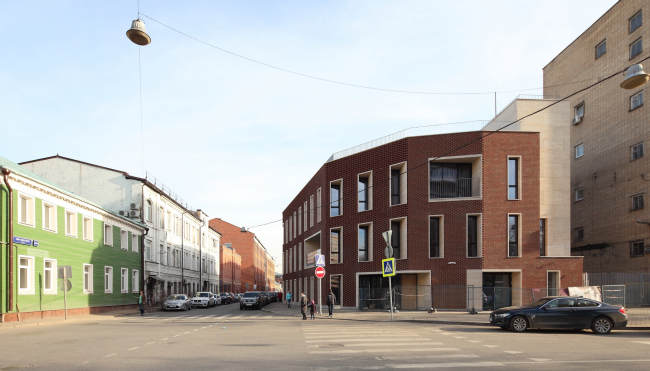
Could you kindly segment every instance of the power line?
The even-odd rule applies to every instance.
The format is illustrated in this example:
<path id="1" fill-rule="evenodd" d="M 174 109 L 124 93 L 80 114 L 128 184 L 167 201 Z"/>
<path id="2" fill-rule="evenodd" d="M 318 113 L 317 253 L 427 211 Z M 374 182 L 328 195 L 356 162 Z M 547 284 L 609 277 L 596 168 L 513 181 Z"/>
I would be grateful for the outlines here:
<path id="1" fill-rule="evenodd" d="M 197 38 L 159 21 L 143 13 L 137 12 L 141 15 L 171 30 L 203 44 L 242 59 L 274 69 L 299 76 L 307 78 L 335 84 L 352 87 L 380 91 L 399 93 L 430 95 L 490 95 L 500 93 L 510 93 L 537 90 L 551 87 L 555 87 L 569 85 L 581 82 L 593 80 L 593 79 L 572 82 L 566 84 L 543 87 L 535 88 L 512 90 L 506 91 L 474 92 L 436 92 L 416 91 L 382 88 L 369 86 L 350 83 L 314 76 L 280 67 L 276 66 L 250 58 L 225 49 Z"/>

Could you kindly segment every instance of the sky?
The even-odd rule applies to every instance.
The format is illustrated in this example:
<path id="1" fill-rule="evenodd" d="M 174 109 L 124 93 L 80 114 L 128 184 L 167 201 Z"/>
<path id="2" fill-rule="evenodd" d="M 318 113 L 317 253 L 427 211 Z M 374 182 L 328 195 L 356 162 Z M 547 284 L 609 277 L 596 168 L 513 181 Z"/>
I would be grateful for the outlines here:
<path id="1" fill-rule="evenodd" d="M 195 208 L 239 226 L 253 226 L 281 219 L 283 210 L 332 153 L 411 127 L 488 120 L 494 117 L 495 105 L 499 111 L 519 94 L 542 95 L 542 68 L 613 5 L 615 0 L 555 0 L 533 1 L 510 0 L 442 1 L 435 0 L 279 1 L 166 1 L 140 0 L 139 8 L 153 43 L 140 48 L 124 35 L 138 15 L 138 1 L 0 1 L 0 155 L 15 162 L 60 155 L 144 176 L 147 171 Z M 281 267 L 283 231 L 281 221 L 252 229 Z M 277 67 L 329 80 L 384 89 L 442 93 L 489 93 L 444 95 L 399 93 L 352 87 L 299 76 L 258 64 L 212 47 L 204 43 Z M 469 130 L 475 123 L 444 126 L 446 131 Z M 196 41 L 161 24 L 205 42 Z"/>

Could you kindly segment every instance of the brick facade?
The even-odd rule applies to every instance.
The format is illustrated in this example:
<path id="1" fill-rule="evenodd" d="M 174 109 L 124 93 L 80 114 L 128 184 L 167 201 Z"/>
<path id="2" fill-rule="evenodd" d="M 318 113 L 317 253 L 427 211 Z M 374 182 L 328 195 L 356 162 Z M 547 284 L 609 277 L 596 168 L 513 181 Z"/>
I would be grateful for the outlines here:
<path id="1" fill-rule="evenodd" d="M 241 292 L 241 256 L 231 247 L 223 244 L 220 248 L 220 260 L 221 284 L 220 291 L 237 293 Z"/>

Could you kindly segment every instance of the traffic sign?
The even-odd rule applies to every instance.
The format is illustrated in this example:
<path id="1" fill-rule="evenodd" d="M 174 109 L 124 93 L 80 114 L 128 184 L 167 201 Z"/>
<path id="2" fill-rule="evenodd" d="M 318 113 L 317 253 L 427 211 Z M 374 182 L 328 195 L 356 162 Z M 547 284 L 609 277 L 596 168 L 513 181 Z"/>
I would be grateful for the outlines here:
<path id="1" fill-rule="evenodd" d="M 317 255 L 315 256 L 316 266 L 319 267 L 324 267 L 325 265 L 325 256 L 323 255 Z"/>
<path id="2" fill-rule="evenodd" d="M 321 278 L 323 278 L 325 275 L 325 269 L 322 267 L 317 267 L 315 271 L 315 273 L 316 277 Z"/>
<path id="3" fill-rule="evenodd" d="M 383 277 L 395 276 L 395 259 L 393 258 L 389 258 L 387 259 L 382 260 L 382 269 Z"/>

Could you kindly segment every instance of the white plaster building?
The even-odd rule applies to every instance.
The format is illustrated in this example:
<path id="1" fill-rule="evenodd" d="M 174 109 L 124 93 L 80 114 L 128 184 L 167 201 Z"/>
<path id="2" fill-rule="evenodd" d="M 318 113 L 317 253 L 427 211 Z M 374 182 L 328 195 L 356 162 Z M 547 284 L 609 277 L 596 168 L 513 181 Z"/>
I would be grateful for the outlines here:
<path id="1" fill-rule="evenodd" d="M 147 226 L 148 230 L 144 238 L 144 266 L 147 294 L 156 306 L 170 293 L 192 293 L 203 290 L 217 293 L 219 281 L 219 250 L 221 234 L 208 226 L 209 216 L 200 209 L 194 210 L 161 183 L 149 175 L 144 178 L 132 176 L 125 172 L 56 155 L 51 157 L 24 162 L 21 165 L 46 179 L 96 203 L 105 208 L 140 222 Z"/>

